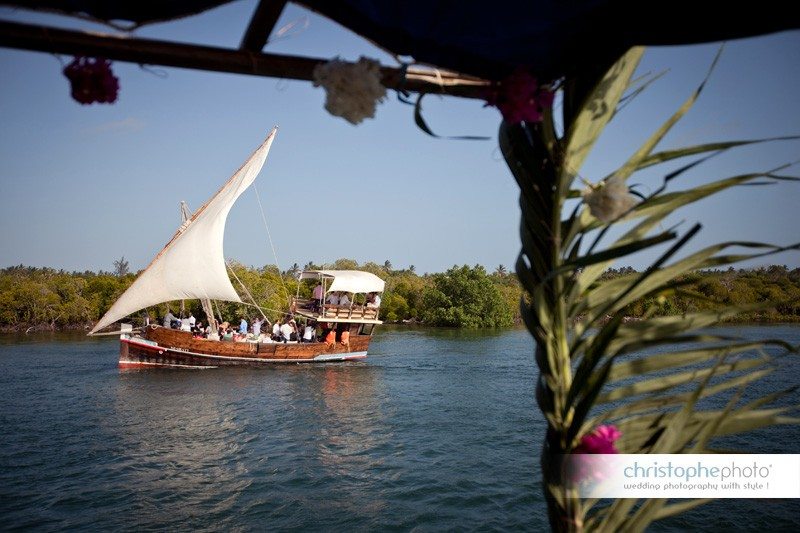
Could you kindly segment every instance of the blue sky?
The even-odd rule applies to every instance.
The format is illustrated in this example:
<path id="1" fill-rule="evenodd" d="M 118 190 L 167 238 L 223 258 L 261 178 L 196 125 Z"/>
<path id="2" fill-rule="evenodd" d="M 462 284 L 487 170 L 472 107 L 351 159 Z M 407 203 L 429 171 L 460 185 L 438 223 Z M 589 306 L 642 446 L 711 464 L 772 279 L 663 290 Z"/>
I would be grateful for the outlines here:
<path id="1" fill-rule="evenodd" d="M 111 270 L 114 260 L 124 255 L 133 269 L 143 268 L 179 225 L 179 201 L 197 209 L 229 177 L 275 125 L 281 127 L 265 168 L 257 181 L 281 267 L 348 257 L 361 261 L 392 262 L 397 269 L 413 264 L 419 272 L 440 272 L 455 264 L 513 265 L 519 250 L 518 190 L 497 148 L 498 112 L 479 101 L 427 96 L 424 107 L 427 123 L 441 135 L 486 135 L 493 140 L 480 142 L 433 139 L 414 126 L 412 108 L 399 102 L 391 92 L 373 119 L 354 126 L 324 111 L 324 91 L 304 82 L 113 63 L 121 88 L 117 104 L 82 106 L 72 100 L 61 68 L 72 58 L 0 48 L 0 267 L 21 264 L 77 270 Z M 721 60 L 698 104 L 664 142 L 664 148 L 713 141 L 800 134 L 800 31 L 728 43 Z M 615 168 L 676 109 L 702 79 L 719 45 L 649 49 L 639 70 L 646 72 L 670 71 L 614 120 L 580 174 L 594 182 Z M 722 240 L 761 240 L 784 244 L 800 240 L 800 184 L 784 184 L 730 191 L 674 215 L 667 223 L 700 221 L 705 227 L 690 249 Z M 306 29 L 267 45 L 266 51 L 318 57 L 356 59 L 362 54 L 393 66 L 393 58 L 338 25 L 290 4 L 277 26 L 308 17 Z M 247 0 L 180 21 L 143 28 L 136 36 L 237 47 L 256 2 Z M 232 210 L 226 230 L 225 256 L 256 266 L 274 263 L 254 193 L 248 190 Z M 763 170 L 800 159 L 800 141 L 750 147 L 716 158 L 675 184 L 679 188 L 748 171 Z M 0 18 L 76 27 L 76 21 L 3 9 Z M 657 186 L 663 171 L 632 178 L 645 191 Z M 761 261 L 800 266 L 800 252 Z M 645 254 L 625 264 L 643 268 L 654 256 Z"/>

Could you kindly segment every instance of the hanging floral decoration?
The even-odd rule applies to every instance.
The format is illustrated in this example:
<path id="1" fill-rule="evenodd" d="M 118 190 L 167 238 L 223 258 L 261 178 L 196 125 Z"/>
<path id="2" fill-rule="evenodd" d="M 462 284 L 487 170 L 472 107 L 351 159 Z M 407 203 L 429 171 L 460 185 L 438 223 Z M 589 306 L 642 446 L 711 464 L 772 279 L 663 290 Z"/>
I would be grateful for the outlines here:
<path id="1" fill-rule="evenodd" d="M 601 425 L 582 437 L 579 444 L 573 450 L 573 454 L 617 454 L 619 453 L 614 444 L 623 434 L 614 425 Z"/>
<path id="2" fill-rule="evenodd" d="M 386 98 L 386 89 L 381 83 L 380 65 L 378 61 L 361 56 L 358 62 L 354 63 L 343 61 L 337 58 L 315 67 L 313 73 L 314 86 L 322 86 L 326 91 L 326 98 L 325 109 L 333 115 L 342 117 L 356 126 L 366 118 L 374 118 L 377 104 Z"/>
<path id="3" fill-rule="evenodd" d="M 582 192 L 582 196 L 592 215 L 602 222 L 607 224 L 616 220 L 625 214 L 637 204 L 636 198 L 631 194 L 625 182 L 621 177 L 615 175 L 595 185 L 589 184 Z"/>
<path id="4" fill-rule="evenodd" d="M 540 85 L 537 79 L 529 73 L 525 68 L 519 67 L 509 76 L 500 82 L 492 85 L 486 97 L 487 105 L 497 107 L 501 112 L 504 120 L 510 124 L 516 124 L 524 121 L 531 123 L 541 122 L 544 110 L 552 106 L 554 98 L 554 93 L 546 87 Z"/>
<path id="5" fill-rule="evenodd" d="M 571 483 L 579 484 L 603 480 L 604 460 L 601 455 L 619 453 L 614 443 L 623 435 L 614 425 L 601 425 L 582 437 L 579 443 L 572 451 L 568 464 L 568 478 Z"/>
<path id="6" fill-rule="evenodd" d="M 81 104 L 102 103 L 114 103 L 117 99 L 119 88 L 119 80 L 113 73 L 111 69 L 111 62 L 103 58 L 90 58 L 83 56 L 77 56 L 64 68 L 63 73 L 70 80 L 72 97 Z"/>

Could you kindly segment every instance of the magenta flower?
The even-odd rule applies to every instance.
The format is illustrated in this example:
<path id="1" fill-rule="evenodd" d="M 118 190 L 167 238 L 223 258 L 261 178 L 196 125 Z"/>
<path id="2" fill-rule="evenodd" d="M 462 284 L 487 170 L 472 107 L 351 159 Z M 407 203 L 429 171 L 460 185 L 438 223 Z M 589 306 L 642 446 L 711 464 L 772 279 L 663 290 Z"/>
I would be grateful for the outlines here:
<path id="1" fill-rule="evenodd" d="M 94 102 L 103 103 L 112 103 L 116 101 L 119 89 L 118 78 L 114 76 L 111 67 L 111 62 L 102 58 L 90 58 L 82 56 L 74 57 L 72 62 L 64 68 L 63 73 L 70 80 L 72 97 L 81 104 L 90 104 Z"/>
<path id="2" fill-rule="evenodd" d="M 512 74 L 500 82 L 493 85 L 487 96 L 487 105 L 494 106 L 500 110 L 505 121 L 511 124 L 516 124 L 523 121 L 528 122 L 541 122 L 544 109 L 552 106 L 554 95 L 551 91 L 544 87 L 539 86 L 537 79 L 521 66 L 515 70 Z"/>
<path id="3" fill-rule="evenodd" d="M 620 438 L 622 434 L 614 425 L 603 425 L 597 427 L 590 433 L 583 436 L 578 446 L 574 448 L 572 453 L 577 454 L 619 454 L 618 450 L 614 447 L 614 442 Z"/>
<path id="4" fill-rule="evenodd" d="M 619 454 L 613 443 L 620 438 L 622 434 L 614 425 L 604 425 L 596 428 L 591 432 L 582 437 L 579 444 L 572 450 L 572 454 L 568 459 L 568 479 L 574 483 L 589 483 L 603 480 L 603 473 L 604 459 L 598 454 Z"/>

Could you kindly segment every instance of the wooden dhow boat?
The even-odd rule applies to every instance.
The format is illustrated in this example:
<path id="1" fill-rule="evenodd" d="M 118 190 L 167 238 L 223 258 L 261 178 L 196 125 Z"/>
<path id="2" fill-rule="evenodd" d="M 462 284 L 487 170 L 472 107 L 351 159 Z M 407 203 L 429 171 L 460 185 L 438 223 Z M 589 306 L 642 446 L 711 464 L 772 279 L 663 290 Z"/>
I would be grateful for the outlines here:
<path id="1" fill-rule="evenodd" d="M 333 342 L 260 342 L 256 339 L 239 342 L 216 340 L 216 335 L 200 338 L 187 331 L 150 324 L 136 331 L 128 324 L 121 325 L 119 367 L 125 368 L 173 367 L 178 368 L 204 368 L 224 366 L 255 366 L 279 363 L 311 363 L 360 360 L 366 358 L 369 344 L 375 325 L 380 324 L 378 308 L 367 304 L 334 305 L 294 297 L 290 306 L 290 313 L 315 322 L 336 333 Z M 166 302 L 187 299 L 200 299 L 205 309 L 211 309 L 210 300 L 219 300 L 243 303 L 228 277 L 223 251 L 224 228 L 228 213 L 239 196 L 251 185 L 263 166 L 276 132 L 275 127 L 264 142 L 215 195 L 182 224 L 170 241 L 92 329 L 90 335 L 144 308 Z M 384 281 L 367 271 L 313 270 L 300 273 L 300 279 L 316 279 L 321 286 L 323 295 L 332 292 L 379 294 L 384 290 Z"/>

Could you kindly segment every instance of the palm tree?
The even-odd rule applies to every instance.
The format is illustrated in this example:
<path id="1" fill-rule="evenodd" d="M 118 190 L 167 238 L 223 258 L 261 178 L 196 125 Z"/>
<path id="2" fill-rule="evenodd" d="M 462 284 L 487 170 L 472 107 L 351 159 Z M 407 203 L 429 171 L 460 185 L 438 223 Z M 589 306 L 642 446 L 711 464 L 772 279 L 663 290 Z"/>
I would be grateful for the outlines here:
<path id="1" fill-rule="evenodd" d="M 392 263 L 387 259 L 384 264 L 384 268 L 388 271 L 392 270 Z"/>
<path id="2" fill-rule="evenodd" d="M 502 277 L 506 276 L 508 272 L 507 271 L 506 267 L 502 264 L 501 264 L 496 268 L 495 273 L 495 275 Z"/>

